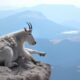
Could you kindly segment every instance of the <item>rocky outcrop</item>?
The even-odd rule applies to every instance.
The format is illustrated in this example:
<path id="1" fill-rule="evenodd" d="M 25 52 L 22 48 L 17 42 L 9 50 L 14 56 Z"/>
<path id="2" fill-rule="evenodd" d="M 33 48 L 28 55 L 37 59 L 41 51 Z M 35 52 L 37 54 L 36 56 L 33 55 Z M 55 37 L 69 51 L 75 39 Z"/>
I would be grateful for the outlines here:
<path id="1" fill-rule="evenodd" d="M 20 64 L 18 66 L 11 68 L 6 67 L 4 66 L 0 66 L 0 80 L 49 80 L 49 79 L 51 72 L 51 66 L 48 64 L 43 63 L 41 62 L 37 62 L 37 64 L 36 65 L 29 61 L 28 60 L 25 64 L 25 62 L 21 60 L 22 61 L 17 62 Z"/>

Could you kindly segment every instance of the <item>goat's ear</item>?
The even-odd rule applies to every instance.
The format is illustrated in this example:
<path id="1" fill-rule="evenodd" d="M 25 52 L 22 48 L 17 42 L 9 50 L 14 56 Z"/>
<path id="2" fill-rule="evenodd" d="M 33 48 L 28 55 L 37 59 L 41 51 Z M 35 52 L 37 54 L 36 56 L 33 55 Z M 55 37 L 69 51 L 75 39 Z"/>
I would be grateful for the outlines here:
<path id="1" fill-rule="evenodd" d="M 27 32 L 27 30 L 28 29 L 24 28 L 24 31 Z"/>

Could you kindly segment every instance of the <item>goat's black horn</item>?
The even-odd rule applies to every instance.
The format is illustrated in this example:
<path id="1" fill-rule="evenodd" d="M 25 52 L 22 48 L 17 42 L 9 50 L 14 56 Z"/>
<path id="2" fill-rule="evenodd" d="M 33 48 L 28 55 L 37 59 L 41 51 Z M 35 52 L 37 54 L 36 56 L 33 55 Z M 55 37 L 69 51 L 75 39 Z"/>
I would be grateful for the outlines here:
<path id="1" fill-rule="evenodd" d="M 31 23 L 27 23 L 29 27 L 29 29 L 32 29 L 32 24 Z"/>
<path id="2" fill-rule="evenodd" d="M 32 25 L 33 24 L 29 23 L 30 27 L 30 29 L 32 29 Z"/>

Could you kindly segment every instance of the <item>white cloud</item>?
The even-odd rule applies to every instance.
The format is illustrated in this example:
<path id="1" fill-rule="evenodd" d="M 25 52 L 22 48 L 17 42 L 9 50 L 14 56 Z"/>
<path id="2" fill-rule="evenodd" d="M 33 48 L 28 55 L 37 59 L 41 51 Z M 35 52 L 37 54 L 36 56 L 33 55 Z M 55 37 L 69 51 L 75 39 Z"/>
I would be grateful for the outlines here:
<path id="1" fill-rule="evenodd" d="M 55 40 L 50 40 L 50 42 L 52 42 L 54 44 L 58 44 L 63 40 L 59 39 L 53 39 Z"/>
<path id="2" fill-rule="evenodd" d="M 14 7 L 19 7 L 32 6 L 40 4 L 69 4 L 73 5 L 78 6 L 80 7 L 80 0 L 0 0 L 0 8 L 2 6 L 3 7 L 7 6 Z"/>
<path id="3" fill-rule="evenodd" d="M 79 34 L 80 32 L 75 30 L 76 31 L 67 31 L 60 33 L 63 34 Z"/>

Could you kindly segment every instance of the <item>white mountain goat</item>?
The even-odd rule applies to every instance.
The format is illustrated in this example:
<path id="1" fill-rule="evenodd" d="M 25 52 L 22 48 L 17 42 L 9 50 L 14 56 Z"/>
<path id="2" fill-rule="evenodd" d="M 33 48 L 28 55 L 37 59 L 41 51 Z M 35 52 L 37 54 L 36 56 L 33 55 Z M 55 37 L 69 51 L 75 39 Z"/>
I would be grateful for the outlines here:
<path id="1" fill-rule="evenodd" d="M 10 45 L 9 47 L 9 45 L 5 46 L 4 45 L 4 50 L 2 50 L 2 52 L 0 54 L 2 57 L 3 61 L 4 61 L 6 66 L 11 67 L 16 63 L 12 63 L 15 61 L 20 57 L 23 57 L 27 60 L 33 61 L 35 63 L 37 62 L 35 61 L 30 53 L 36 53 L 40 55 L 44 56 L 45 54 L 41 52 L 29 49 L 25 49 L 23 46 L 24 42 L 28 42 L 29 44 L 34 45 L 36 44 L 36 42 L 33 37 L 31 33 L 32 33 L 32 27 L 31 23 L 28 23 L 29 29 L 24 28 L 24 30 L 19 30 L 21 31 L 11 33 L 1 37 L 3 39 L 7 41 Z M 4 56 L 5 59 L 3 59 L 3 56 Z M 11 42 L 12 40 L 12 44 Z M 2 55 L 3 53 L 4 55 Z"/>
<path id="2" fill-rule="evenodd" d="M 29 29 L 24 28 L 24 29 L 17 32 L 16 32 L 9 34 L 6 35 L 1 37 L 2 40 L 3 38 L 4 42 L 3 43 L 1 42 L 0 46 L 4 45 L 3 46 L 3 50 L 1 47 L 0 56 L 0 62 L 4 61 L 5 65 L 5 66 L 12 67 L 13 66 L 12 62 L 13 64 L 13 60 L 14 62 L 17 58 L 18 60 L 18 57 L 24 57 L 28 60 L 31 60 L 35 62 L 31 55 L 27 54 L 24 49 L 23 46 L 24 42 L 28 42 L 29 44 L 34 45 L 36 44 L 36 42 L 33 37 L 31 33 L 32 31 L 32 25 L 31 24 L 27 24 L 29 25 Z M 9 43 L 9 42 L 7 38 L 7 37 L 11 38 L 15 41 L 16 45 L 17 46 L 11 47 L 7 44 Z M 5 45 L 6 43 L 7 45 Z"/>

